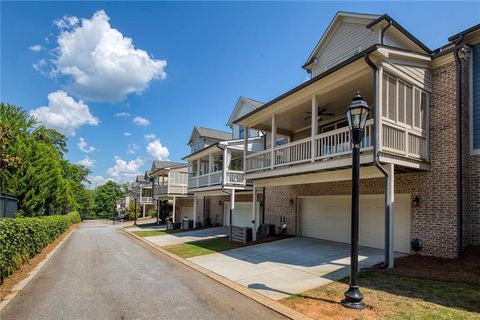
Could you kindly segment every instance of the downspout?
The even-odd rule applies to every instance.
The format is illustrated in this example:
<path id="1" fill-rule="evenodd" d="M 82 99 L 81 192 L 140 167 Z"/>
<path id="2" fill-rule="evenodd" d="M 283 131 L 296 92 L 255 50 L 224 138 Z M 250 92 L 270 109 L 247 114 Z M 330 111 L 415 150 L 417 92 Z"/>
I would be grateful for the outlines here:
<path id="1" fill-rule="evenodd" d="M 384 36 L 387 29 L 392 25 L 392 21 L 390 20 L 389 19 L 387 26 L 381 30 L 380 37 L 381 35 L 380 40 L 380 42 L 383 46 L 384 42 Z"/>
<path id="2" fill-rule="evenodd" d="M 457 221 L 458 237 L 457 241 L 458 245 L 458 255 L 463 256 L 463 195 L 462 197 L 463 189 L 463 169 L 462 171 L 463 159 L 462 136 L 463 132 L 462 123 L 463 103 L 463 99 L 461 87 L 462 83 L 461 83 L 463 75 L 462 68 L 462 57 L 461 59 L 458 52 L 464 48 L 459 49 L 454 51 L 454 54 L 456 62 L 456 102 L 457 106 L 456 110 L 457 122 L 457 190 Z M 455 46 L 460 44 L 464 41 L 464 36 L 462 36 L 456 41 Z"/>
<path id="3" fill-rule="evenodd" d="M 379 125 L 377 113 L 378 107 L 378 90 L 377 86 L 378 74 L 378 67 L 370 60 L 369 53 L 365 53 L 364 56 L 366 63 L 373 69 L 374 99 L 374 119 L 373 152 L 373 160 L 374 164 L 380 172 L 384 175 L 385 213 L 385 251 L 384 263 L 383 267 L 388 268 L 394 267 L 390 265 L 389 261 L 393 261 L 393 257 L 390 257 L 390 252 L 388 249 L 390 246 L 390 228 L 389 230 L 391 208 L 387 202 L 388 186 L 389 173 L 386 170 L 379 162 Z M 382 32 L 382 33 L 389 27 L 387 26 Z"/>

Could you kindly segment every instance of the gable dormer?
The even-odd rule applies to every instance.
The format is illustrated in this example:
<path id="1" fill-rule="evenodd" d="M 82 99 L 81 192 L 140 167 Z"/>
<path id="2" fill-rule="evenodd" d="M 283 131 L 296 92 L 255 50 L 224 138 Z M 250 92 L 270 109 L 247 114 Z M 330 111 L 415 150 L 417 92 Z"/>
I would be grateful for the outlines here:
<path id="1" fill-rule="evenodd" d="M 208 146 L 221 141 L 231 140 L 233 138 L 231 133 L 219 130 L 200 127 L 194 126 L 188 144 L 191 149 L 191 153 L 194 153 Z"/>
<path id="2" fill-rule="evenodd" d="M 244 138 L 245 134 L 244 128 L 234 123 L 234 121 L 243 116 L 253 111 L 264 104 L 253 99 L 247 98 L 241 96 L 238 100 L 232 112 L 227 124 L 232 130 L 233 140 L 242 139 Z M 249 131 L 249 137 L 256 137 L 262 135 L 259 131 L 251 129 Z"/>
<path id="3" fill-rule="evenodd" d="M 429 49 L 393 19 L 387 15 L 378 15 L 338 12 L 319 41 L 303 66 L 313 77 L 330 69 L 367 49 L 373 45 L 380 44 L 393 47 L 425 54 L 432 53 Z"/>

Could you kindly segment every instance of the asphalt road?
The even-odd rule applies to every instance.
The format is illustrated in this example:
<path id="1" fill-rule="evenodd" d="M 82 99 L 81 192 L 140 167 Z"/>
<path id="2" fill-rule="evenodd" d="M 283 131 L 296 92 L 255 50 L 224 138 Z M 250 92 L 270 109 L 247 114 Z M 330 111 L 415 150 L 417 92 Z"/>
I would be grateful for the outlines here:
<path id="1" fill-rule="evenodd" d="M 101 222 L 86 222 L 70 236 L 19 295 L 0 312 L 0 320 L 23 319 L 46 319 L 50 320 L 63 319 L 241 319 L 285 319 L 284 317 L 201 274 L 128 237 L 115 226 L 105 224 Z"/>

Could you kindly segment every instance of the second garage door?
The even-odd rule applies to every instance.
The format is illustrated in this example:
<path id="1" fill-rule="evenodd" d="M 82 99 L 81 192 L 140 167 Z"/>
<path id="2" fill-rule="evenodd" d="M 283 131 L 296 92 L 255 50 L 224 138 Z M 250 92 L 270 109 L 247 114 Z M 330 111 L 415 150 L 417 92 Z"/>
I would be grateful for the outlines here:
<path id="1" fill-rule="evenodd" d="M 347 243 L 350 243 L 350 226 L 351 218 L 350 201 L 350 196 L 322 196 L 318 197 L 305 197 L 299 198 L 298 223 L 299 228 L 298 234 L 302 236 L 316 238 Z M 384 248 L 384 199 L 383 195 L 366 195 L 360 197 L 360 214 L 359 237 L 359 244 L 365 246 L 380 248 Z M 410 195 L 396 195 L 395 200 L 394 223 L 394 251 L 409 253 L 410 243 Z"/>
<path id="2" fill-rule="evenodd" d="M 241 227 L 252 227 L 252 202 L 235 202 L 235 207 L 233 215 L 233 225 Z M 226 226 L 230 225 L 230 202 L 224 202 L 224 225 Z M 258 222 L 259 205 L 257 201 L 257 211 L 256 209 L 257 217 Z"/>
<path id="3" fill-rule="evenodd" d="M 190 220 L 193 220 L 193 207 L 180 207 L 180 219 L 182 219 L 186 217 Z"/>

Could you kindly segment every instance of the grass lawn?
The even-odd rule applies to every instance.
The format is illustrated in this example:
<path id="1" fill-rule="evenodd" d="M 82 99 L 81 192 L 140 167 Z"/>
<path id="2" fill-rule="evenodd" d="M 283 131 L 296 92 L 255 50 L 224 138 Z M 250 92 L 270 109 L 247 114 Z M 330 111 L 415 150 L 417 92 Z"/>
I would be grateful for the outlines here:
<path id="1" fill-rule="evenodd" d="M 166 250 L 183 258 L 188 258 L 197 256 L 204 255 L 227 250 L 237 248 L 243 245 L 239 243 L 231 242 L 225 237 L 217 238 L 204 240 L 165 247 Z"/>
<path id="2" fill-rule="evenodd" d="M 385 274 L 378 272 L 369 272 L 360 274 L 360 285 L 364 300 L 368 307 L 363 310 L 354 310 L 345 308 L 339 304 L 343 296 L 344 291 L 348 288 L 347 279 L 332 283 L 282 300 L 283 304 L 305 314 L 314 319 L 422 319 L 426 320 L 461 319 L 480 319 L 480 285 L 465 284 L 403 277 Z"/>
<path id="3" fill-rule="evenodd" d="M 180 232 L 182 232 L 184 230 L 178 229 L 176 230 L 154 230 L 136 231 L 131 232 L 136 235 L 141 237 L 158 236 L 177 233 Z"/>

